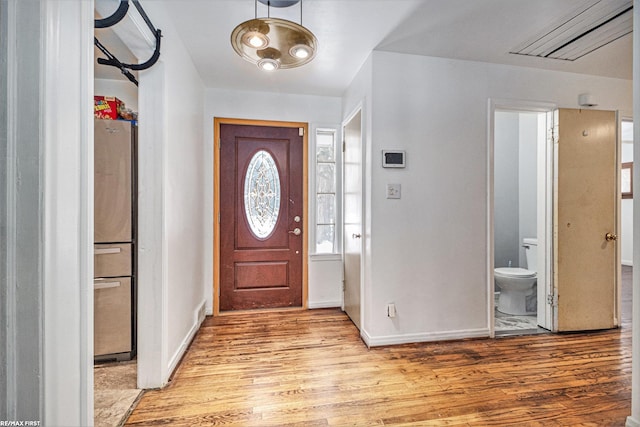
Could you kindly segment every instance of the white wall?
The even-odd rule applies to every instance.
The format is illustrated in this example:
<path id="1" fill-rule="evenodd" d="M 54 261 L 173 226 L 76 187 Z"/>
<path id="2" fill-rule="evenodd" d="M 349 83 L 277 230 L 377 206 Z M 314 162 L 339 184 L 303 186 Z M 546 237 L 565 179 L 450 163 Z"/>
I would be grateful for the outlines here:
<path id="1" fill-rule="evenodd" d="M 2 65 L 0 75 L 6 96 L 6 110 L 2 110 L 0 125 L 2 136 L 2 201 L 3 211 L 0 218 L 6 237 L 3 241 L 0 286 L 3 308 L 0 322 L 7 333 L 0 334 L 2 350 L 0 384 L 0 421 L 39 421 L 40 425 L 63 426 L 91 425 L 93 421 L 93 332 L 91 320 L 93 313 L 92 269 L 93 211 L 93 136 L 91 95 L 93 91 L 92 64 L 93 2 L 44 1 L 26 2 L 11 0 L 0 5 L 3 26 Z"/>
<path id="2" fill-rule="evenodd" d="M 124 102 L 126 107 L 135 112 L 138 112 L 138 88 L 133 83 L 123 77 L 123 80 L 94 79 L 94 94 L 100 96 L 114 96 Z"/>
<path id="3" fill-rule="evenodd" d="M 199 76 L 162 3 L 148 2 L 143 6 L 156 27 L 162 29 L 163 37 L 160 61 L 150 69 L 139 73 L 139 186 L 138 253 L 139 257 L 138 292 L 139 301 L 138 326 L 138 384 L 142 387 L 157 387 L 165 384 L 203 319 L 197 315 L 205 302 L 204 266 L 209 262 L 203 257 L 206 239 L 202 232 L 205 212 L 205 148 L 203 144 L 203 86 Z"/>
<path id="4" fill-rule="evenodd" d="M 371 146 L 367 148 L 372 157 L 371 182 L 371 276 L 365 279 L 365 292 L 371 292 L 371 300 L 363 327 L 369 343 L 374 345 L 390 343 L 489 335 L 487 268 L 487 148 L 488 100 L 492 98 L 551 102 L 563 107 L 577 107 L 577 94 L 589 91 L 601 102 L 599 108 L 631 111 L 631 81 L 483 63 L 382 52 L 373 52 L 372 114 L 364 117 L 372 124 Z M 394 175 L 378 166 L 380 152 L 390 144 L 407 151 L 407 168 Z M 402 200 L 389 201 L 384 198 L 384 185 L 391 180 L 402 185 Z M 385 306 L 394 301 L 398 312 L 395 319 L 387 319 Z"/>
<path id="5" fill-rule="evenodd" d="M 527 266 L 525 250 L 522 245 L 523 239 L 526 238 L 537 237 L 537 185 L 538 181 L 537 158 L 538 145 L 539 141 L 538 128 L 538 113 L 528 113 L 524 112 L 519 114 L 519 169 L 518 173 L 519 195 L 519 233 L 518 238 L 519 266 L 536 270 L 538 267 Z"/>
<path id="6" fill-rule="evenodd" d="M 494 175 L 494 209 L 495 213 L 494 240 L 494 267 L 506 267 L 510 265 L 514 267 L 519 267 L 519 151 L 519 112 L 496 111 L 495 116 Z"/>
<path id="7" fill-rule="evenodd" d="M 204 257 L 207 261 L 205 268 L 205 290 L 207 298 L 207 311 L 210 315 L 213 311 L 213 213 L 214 209 L 213 196 L 214 165 L 213 134 L 213 121 L 215 117 L 261 120 L 307 122 L 311 131 L 309 142 L 309 162 L 313 161 L 312 154 L 315 146 L 314 129 L 318 127 L 340 129 L 341 115 L 341 98 L 262 92 L 248 92 L 217 89 L 207 89 L 205 93 L 204 108 L 204 138 L 205 184 L 203 199 L 205 215 L 203 225 L 205 242 Z M 341 306 L 342 298 L 342 263 L 339 257 L 310 255 L 309 260 L 309 308 Z M 309 212 L 313 212 L 315 205 L 313 195 L 314 188 L 309 188 Z M 313 241 L 310 241 L 310 253 L 312 253 Z"/>

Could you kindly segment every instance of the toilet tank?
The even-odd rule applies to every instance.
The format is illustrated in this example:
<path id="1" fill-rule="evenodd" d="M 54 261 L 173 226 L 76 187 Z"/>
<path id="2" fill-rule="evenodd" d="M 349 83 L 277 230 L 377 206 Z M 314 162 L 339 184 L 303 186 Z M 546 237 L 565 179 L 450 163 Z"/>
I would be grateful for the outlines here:
<path id="1" fill-rule="evenodd" d="M 537 238 L 523 238 L 523 247 L 525 248 L 526 264 L 526 269 L 533 271 L 537 271 Z"/>

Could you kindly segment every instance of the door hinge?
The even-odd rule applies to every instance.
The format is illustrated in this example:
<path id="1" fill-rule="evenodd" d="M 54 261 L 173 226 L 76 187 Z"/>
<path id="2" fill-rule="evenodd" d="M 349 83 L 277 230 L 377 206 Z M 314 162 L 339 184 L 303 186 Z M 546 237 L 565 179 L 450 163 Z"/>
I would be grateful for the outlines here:
<path id="1" fill-rule="evenodd" d="M 218 216 L 218 224 L 220 224 L 221 215 L 219 211 Z"/>
<path id="2" fill-rule="evenodd" d="M 304 128 L 300 127 L 299 130 L 299 136 L 302 136 L 300 137 L 304 136 Z"/>
<path id="3" fill-rule="evenodd" d="M 552 306 L 555 307 L 558 305 L 558 300 L 557 296 L 553 294 L 549 294 L 548 296 L 547 294 L 547 304 Z"/>
<path id="4" fill-rule="evenodd" d="M 344 153 L 346 150 L 346 141 L 343 140 L 342 145 L 342 152 Z"/>
<path id="5" fill-rule="evenodd" d="M 342 282 L 342 291 L 345 292 L 346 288 L 346 284 L 344 279 Z"/>

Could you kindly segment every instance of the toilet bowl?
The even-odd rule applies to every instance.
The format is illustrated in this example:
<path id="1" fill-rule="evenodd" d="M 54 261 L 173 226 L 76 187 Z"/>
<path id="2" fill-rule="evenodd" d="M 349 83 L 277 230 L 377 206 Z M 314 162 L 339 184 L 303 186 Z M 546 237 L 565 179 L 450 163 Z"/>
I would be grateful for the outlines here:
<path id="1" fill-rule="evenodd" d="M 525 252 L 527 265 L 531 269 L 505 267 L 495 268 L 494 273 L 495 283 L 500 288 L 500 293 L 497 310 L 503 313 L 513 315 L 528 315 L 536 313 L 527 311 L 527 296 L 532 293 L 537 280 L 536 268 L 537 266 L 537 239 L 529 238 L 524 238 L 523 245 Z"/>
<path id="2" fill-rule="evenodd" d="M 498 311 L 506 314 L 517 315 L 522 315 L 533 314 L 526 310 L 526 297 L 532 292 L 537 280 L 536 273 L 527 269 L 519 268 L 510 268 L 495 268 L 494 273 L 495 282 L 500 289 L 500 294 L 498 302 Z"/>

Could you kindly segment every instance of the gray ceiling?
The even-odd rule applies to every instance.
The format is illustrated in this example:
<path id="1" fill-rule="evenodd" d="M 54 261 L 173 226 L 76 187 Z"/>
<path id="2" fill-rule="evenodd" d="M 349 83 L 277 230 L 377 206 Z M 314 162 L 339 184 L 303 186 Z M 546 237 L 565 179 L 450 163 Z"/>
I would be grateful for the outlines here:
<path id="1" fill-rule="evenodd" d="M 152 20 L 154 7 L 165 7 L 176 31 L 162 27 L 165 38 L 177 35 L 183 41 L 206 87 L 276 92 L 338 96 L 342 94 L 372 50 L 379 50 L 540 68 L 628 79 L 632 79 L 632 34 L 628 35 L 573 62 L 508 54 L 518 45 L 531 38 L 555 21 L 577 9 L 594 3 L 599 0 L 303 0 L 303 24 L 315 34 L 319 42 L 319 52 L 312 62 L 300 68 L 266 73 L 236 55 L 228 40 L 233 29 L 239 23 L 254 17 L 254 0 L 141 0 Z M 288 8 L 271 8 L 271 16 L 300 22 L 299 4 Z M 104 66 L 96 66 L 96 78 L 122 78 L 117 70 L 106 77 Z M 267 8 L 258 2 L 258 16 L 266 16 Z M 98 30 L 102 39 L 108 30 Z M 115 51 L 117 41 L 112 41 Z"/>

